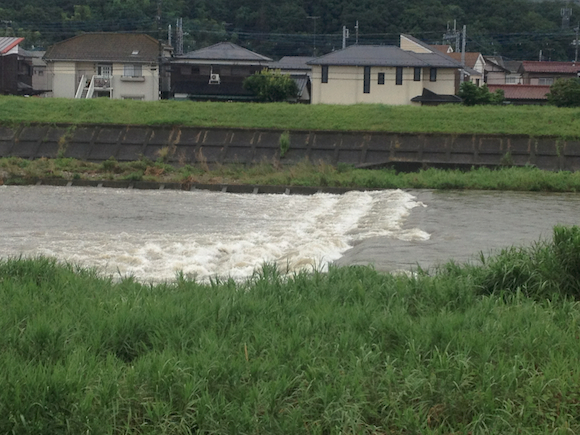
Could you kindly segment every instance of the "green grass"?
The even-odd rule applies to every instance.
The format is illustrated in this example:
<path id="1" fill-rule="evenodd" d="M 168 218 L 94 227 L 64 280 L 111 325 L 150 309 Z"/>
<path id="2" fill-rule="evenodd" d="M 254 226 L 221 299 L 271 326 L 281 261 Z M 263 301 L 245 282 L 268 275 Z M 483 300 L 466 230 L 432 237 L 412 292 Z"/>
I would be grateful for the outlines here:
<path id="1" fill-rule="evenodd" d="M 257 164 L 252 166 L 236 165 L 220 165 L 210 168 L 206 165 L 187 165 L 175 167 L 164 162 L 161 157 L 155 162 L 147 159 L 124 163 L 111 159 L 99 164 L 65 158 L 29 160 L 12 157 L 0 159 L 0 184 L 33 184 L 38 179 L 58 178 L 65 179 L 152 181 L 177 183 L 275 185 L 358 188 L 383 188 L 500 190 L 563 192 L 580 192 L 580 172 L 546 171 L 531 167 L 503 167 L 493 170 L 485 168 L 473 169 L 469 171 L 428 169 L 413 173 L 398 173 L 389 169 L 377 170 L 357 169 L 341 163 L 336 167 L 324 163 L 316 164 L 305 162 L 290 166 L 281 166 L 278 162 Z"/>
<path id="2" fill-rule="evenodd" d="M 294 105 L 282 103 L 223 103 L 176 101 L 141 102 L 124 100 L 95 99 L 83 100 L 0 96 L 0 123 L 6 124 L 25 123 L 98 123 L 214 127 L 269 128 L 280 130 L 325 130 L 358 131 L 427 132 L 482 134 L 520 134 L 530 136 L 555 136 L 567 138 L 580 138 L 580 111 L 576 109 L 532 106 L 490 106 L 468 107 L 452 105 L 429 107 L 370 105 L 339 106 L 333 105 Z"/>
<path id="3" fill-rule="evenodd" d="M 410 276 L 382 275 L 367 267 L 330 268 L 329 273 L 300 273 L 284 278 L 269 264 L 246 282 L 216 279 L 206 285 L 178 276 L 174 283 L 152 285 L 139 283 L 129 278 L 116 282 L 90 271 L 44 258 L 0 260 L 0 433 L 13 434 L 347 434 L 571 434 L 580 432 L 580 343 L 579 339 L 580 311 L 580 228 L 555 227 L 553 241 L 536 243 L 533 247 L 507 250 L 479 265 L 463 266 L 452 263 Z"/>

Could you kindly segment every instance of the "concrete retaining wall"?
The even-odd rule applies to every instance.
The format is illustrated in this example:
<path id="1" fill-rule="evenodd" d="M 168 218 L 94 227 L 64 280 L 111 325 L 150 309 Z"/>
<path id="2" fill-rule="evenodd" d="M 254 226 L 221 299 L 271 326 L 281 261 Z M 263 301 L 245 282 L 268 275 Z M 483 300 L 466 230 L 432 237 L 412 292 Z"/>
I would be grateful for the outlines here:
<path id="1" fill-rule="evenodd" d="M 219 129 L 186 127 L 158 127 L 103 125 L 21 125 L 17 126 L 0 126 L 0 157 L 15 156 L 28 159 L 66 157 L 98 162 L 114 157 L 118 161 L 138 160 L 144 157 L 155 160 L 166 151 L 168 163 L 192 164 L 202 162 L 213 163 L 251 163 L 266 160 L 279 159 L 282 164 L 294 164 L 307 158 L 312 162 L 324 161 L 332 164 L 343 163 L 366 167 L 391 165 L 403 169 L 414 169 L 426 166 L 449 167 L 494 166 L 502 164 L 524 165 L 528 164 L 549 170 L 580 170 L 580 140 L 568 141 L 553 137 L 532 138 L 527 136 L 507 135 L 404 134 L 377 132 L 294 131 L 290 132 L 290 148 L 284 156 L 280 158 L 280 138 L 282 131 L 270 130 Z"/>

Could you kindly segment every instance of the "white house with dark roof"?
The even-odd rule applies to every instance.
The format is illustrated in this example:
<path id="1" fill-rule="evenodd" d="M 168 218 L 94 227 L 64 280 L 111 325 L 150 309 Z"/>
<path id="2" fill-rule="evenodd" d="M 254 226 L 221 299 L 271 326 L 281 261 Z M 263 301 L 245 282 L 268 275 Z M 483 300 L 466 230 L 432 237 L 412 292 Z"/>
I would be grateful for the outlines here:
<path id="1" fill-rule="evenodd" d="M 161 45 L 156 39 L 144 34 L 112 33 L 88 33 L 79 35 L 51 46 L 46 52 L 43 58 L 47 65 L 48 82 L 52 92 L 52 97 L 65 98 L 84 98 L 105 97 L 115 99 L 132 99 L 149 101 L 158 100 L 160 93 L 160 69 L 160 59 L 168 58 L 171 52 L 169 47 Z"/>
<path id="2" fill-rule="evenodd" d="M 253 94 L 243 88 L 243 82 L 245 78 L 265 68 L 272 63 L 272 59 L 237 45 L 230 42 L 223 42 L 181 55 L 172 59 L 171 64 L 172 90 L 175 98 L 201 100 L 251 100 L 255 98 Z"/>
<path id="3" fill-rule="evenodd" d="M 376 103 L 393 105 L 436 104 L 462 101 L 455 95 L 455 72 L 462 66 L 455 61 L 442 53 L 427 50 L 419 52 L 405 50 L 395 46 L 374 46 L 354 45 L 341 50 L 333 52 L 308 62 L 313 68 L 312 77 L 312 104 L 343 104 Z"/>

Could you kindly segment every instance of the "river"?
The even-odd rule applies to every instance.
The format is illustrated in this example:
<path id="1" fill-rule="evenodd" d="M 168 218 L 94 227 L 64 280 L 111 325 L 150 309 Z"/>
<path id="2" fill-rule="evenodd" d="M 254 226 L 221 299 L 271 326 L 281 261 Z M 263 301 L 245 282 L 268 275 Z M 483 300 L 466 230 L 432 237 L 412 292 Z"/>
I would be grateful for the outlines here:
<path id="1" fill-rule="evenodd" d="M 174 279 L 178 271 L 202 281 L 214 276 L 244 279 L 265 262 L 275 262 L 285 270 L 325 269 L 330 262 L 341 265 L 372 264 L 379 271 L 408 271 L 419 265 L 424 268 L 452 259 L 461 262 L 471 261 L 481 252 L 488 254 L 511 245 L 525 245 L 550 236 L 555 224 L 580 225 L 580 194 L 562 194 L 470 191 L 390 190 L 348 193 L 343 195 L 319 194 L 309 196 L 287 195 L 248 195 L 203 191 L 156 191 L 83 187 L 22 186 L 0 186 L 0 257 L 45 255 L 97 269 L 102 273 L 116 277 L 133 276 L 139 280 L 156 282 Z"/>

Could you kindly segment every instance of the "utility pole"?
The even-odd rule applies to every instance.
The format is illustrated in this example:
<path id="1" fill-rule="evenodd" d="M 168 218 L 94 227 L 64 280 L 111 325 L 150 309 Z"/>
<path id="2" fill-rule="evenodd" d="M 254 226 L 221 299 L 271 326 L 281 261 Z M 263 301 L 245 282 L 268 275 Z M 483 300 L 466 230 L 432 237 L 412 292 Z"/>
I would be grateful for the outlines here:
<path id="1" fill-rule="evenodd" d="M 310 19 L 314 20 L 313 21 L 313 56 L 316 56 L 316 20 L 320 18 L 320 16 L 308 16 L 305 18 Z"/>
<path id="2" fill-rule="evenodd" d="M 355 30 L 355 44 L 358 45 L 359 35 L 359 27 L 358 20 L 356 21 Z"/>
<path id="3" fill-rule="evenodd" d="M 346 48 L 346 39 L 350 37 L 349 33 L 349 29 L 344 26 L 343 27 L 342 45 L 343 50 L 344 49 Z"/>
<path id="4" fill-rule="evenodd" d="M 572 14 L 572 9 L 567 7 L 565 8 L 561 8 L 562 24 L 562 29 L 567 29 L 569 28 L 570 18 Z"/>
<path id="5" fill-rule="evenodd" d="M 182 55 L 183 53 L 183 22 L 182 18 L 178 18 L 176 21 L 176 41 L 175 54 L 178 55 Z"/>
<path id="6" fill-rule="evenodd" d="M 574 62 L 577 62 L 578 60 L 578 49 L 579 37 L 580 25 L 580 21 L 577 26 L 574 28 L 575 34 L 575 39 L 574 43 L 575 47 L 575 58 Z"/>
<path id="7" fill-rule="evenodd" d="M 462 48 L 461 55 L 461 63 L 464 68 L 465 66 L 465 59 L 466 39 L 466 25 L 464 25 L 463 28 Z M 465 71 L 466 70 L 462 69 L 460 77 L 460 83 L 463 83 L 465 78 Z"/>

